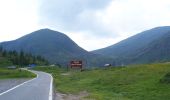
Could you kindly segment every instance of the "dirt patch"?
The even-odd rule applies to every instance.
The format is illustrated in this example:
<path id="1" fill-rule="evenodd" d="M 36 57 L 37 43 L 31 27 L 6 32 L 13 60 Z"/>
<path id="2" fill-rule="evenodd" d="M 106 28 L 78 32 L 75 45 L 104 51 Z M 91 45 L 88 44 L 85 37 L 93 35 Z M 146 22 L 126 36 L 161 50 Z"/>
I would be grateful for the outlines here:
<path id="1" fill-rule="evenodd" d="M 85 96 L 86 98 L 89 94 L 87 93 L 89 92 L 83 91 L 77 94 L 66 94 L 56 93 L 56 99 L 54 100 L 90 100 L 88 99 L 84 99 Z"/>
<path id="2" fill-rule="evenodd" d="M 63 73 L 60 75 L 66 76 L 70 75 L 70 73 Z"/>

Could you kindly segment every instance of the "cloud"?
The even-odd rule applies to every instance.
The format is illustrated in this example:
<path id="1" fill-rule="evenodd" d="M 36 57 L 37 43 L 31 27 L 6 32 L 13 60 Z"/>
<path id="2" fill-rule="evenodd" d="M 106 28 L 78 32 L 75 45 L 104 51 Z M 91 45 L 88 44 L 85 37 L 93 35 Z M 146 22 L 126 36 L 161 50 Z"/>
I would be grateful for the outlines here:
<path id="1" fill-rule="evenodd" d="M 83 47 L 89 50 L 95 49 L 114 44 L 115 42 L 133 35 L 145 30 L 160 26 L 170 26 L 170 1 L 168 0 L 61 0 L 40 0 L 41 4 L 39 9 L 40 13 L 39 12 L 40 21 L 39 19 L 40 24 L 45 25 L 48 27 L 51 27 L 56 30 L 63 31 L 79 44 Z M 75 39 L 76 36 L 82 39 Z M 86 44 L 83 42 L 86 41 Z"/>
<path id="2" fill-rule="evenodd" d="M 101 10 L 105 9 L 112 0 L 61 0 L 41 0 L 40 13 L 40 23 L 46 25 L 57 28 L 60 30 L 68 30 L 73 32 L 76 31 L 80 31 L 87 32 L 88 30 L 88 33 L 93 35 L 94 34 L 97 36 L 103 36 L 111 34 L 111 32 L 107 27 L 103 28 L 104 26 L 102 22 L 103 21 L 100 21 L 98 12 Z"/>
<path id="3" fill-rule="evenodd" d="M 39 28 L 38 23 L 37 7 L 37 3 L 38 4 L 35 0 L 24 0 L 26 1 L 20 0 L 1 0 L 0 3 L 0 28 L 1 26 L 0 33 L 0 42 L 5 41 L 13 40 L 18 38 L 30 32 L 34 31 Z"/>
<path id="4" fill-rule="evenodd" d="M 117 34 L 125 32 L 124 34 L 130 32 L 141 31 L 147 28 L 151 28 L 153 27 L 165 25 L 169 25 L 170 9 L 170 1 L 168 0 L 114 0 L 61 0 L 63 1 L 57 0 L 41 0 L 40 13 L 40 23 L 59 28 L 60 29 L 74 31 L 90 31 L 94 34 L 99 35 L 106 34 Z"/>
<path id="5" fill-rule="evenodd" d="M 115 0 L 117 1 L 113 1 L 108 8 L 106 8 L 104 12 L 103 19 L 106 19 L 107 25 L 108 26 L 112 26 L 112 29 L 118 33 L 120 35 L 126 35 L 128 36 L 133 35 L 139 32 L 143 31 L 147 29 L 150 29 L 154 27 L 162 26 L 166 26 L 170 25 L 170 19 L 169 21 L 170 15 L 170 1 L 168 0 Z"/>
<path id="6" fill-rule="evenodd" d="M 51 28 L 55 30 L 60 31 L 65 33 L 74 40 L 78 44 L 82 47 L 88 50 L 92 50 L 105 47 L 113 44 L 121 40 L 138 33 L 145 30 L 153 28 L 159 26 L 170 26 L 170 0 L 23 0 L 0 0 L 0 28 L 1 26 L 0 33 L 0 42 L 17 38 L 24 35 L 43 27 Z"/>

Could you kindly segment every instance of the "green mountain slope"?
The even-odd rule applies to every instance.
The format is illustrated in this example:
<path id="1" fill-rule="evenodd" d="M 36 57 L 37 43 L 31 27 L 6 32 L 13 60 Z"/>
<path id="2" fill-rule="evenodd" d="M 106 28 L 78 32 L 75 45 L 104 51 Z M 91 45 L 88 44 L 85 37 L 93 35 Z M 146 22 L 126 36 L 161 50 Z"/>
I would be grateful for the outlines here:
<path id="1" fill-rule="evenodd" d="M 79 60 L 84 60 L 85 63 L 89 65 L 87 66 L 93 66 L 104 65 L 105 61 L 108 61 L 107 58 L 100 56 L 96 54 L 90 53 L 77 45 L 74 41 L 72 41 L 69 37 L 62 33 L 48 29 L 42 29 L 31 33 L 16 40 L 7 42 L 4 42 L 0 44 L 1 45 L 7 50 L 14 50 L 19 51 L 23 50 L 24 52 L 31 53 L 35 55 L 40 55 L 44 57 L 50 61 L 51 63 L 55 63 L 59 64 L 66 65 L 68 64 L 70 60 L 81 59 Z"/>
<path id="2" fill-rule="evenodd" d="M 4 57 L 0 57 L 0 67 L 6 67 L 12 65 L 12 62 L 8 59 Z"/>
<path id="3" fill-rule="evenodd" d="M 136 59 L 136 62 L 140 61 L 141 62 L 147 62 L 145 63 L 154 62 L 163 62 L 170 61 L 170 32 L 167 32 L 169 33 L 163 35 L 163 36 L 149 44 L 148 47 L 147 47 L 140 51 L 144 51 L 142 52 L 136 56 L 135 61 Z"/>
<path id="4" fill-rule="evenodd" d="M 6 67 L 12 65 L 12 63 L 8 58 L 3 56 L 2 48 L 0 46 L 0 69 L 2 67 Z"/>
<path id="5" fill-rule="evenodd" d="M 164 27 L 160 27 L 154 28 L 150 30 L 145 31 L 129 38 L 118 43 L 114 45 L 101 49 L 93 51 L 91 52 L 93 53 L 100 54 L 111 57 L 117 59 L 117 62 L 120 63 L 128 64 L 135 63 L 147 63 L 161 61 L 165 60 L 170 60 L 170 53 L 168 53 L 165 55 L 163 51 L 170 51 L 170 49 L 168 46 L 170 42 L 170 40 L 166 39 L 166 41 L 164 41 L 165 39 L 164 38 L 169 36 L 170 32 L 170 26 L 166 26 Z M 157 47 L 159 48 L 155 48 L 155 46 Z M 165 58 L 166 55 L 166 59 Z"/>

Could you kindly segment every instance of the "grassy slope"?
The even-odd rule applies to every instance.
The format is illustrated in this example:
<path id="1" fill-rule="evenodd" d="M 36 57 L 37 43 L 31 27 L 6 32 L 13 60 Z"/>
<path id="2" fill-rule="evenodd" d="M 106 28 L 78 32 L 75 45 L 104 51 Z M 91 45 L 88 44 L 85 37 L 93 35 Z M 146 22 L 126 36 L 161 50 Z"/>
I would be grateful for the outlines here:
<path id="1" fill-rule="evenodd" d="M 0 68 L 0 79 L 14 78 L 31 78 L 36 77 L 36 75 L 28 71 L 24 70 L 14 69 L 16 70 L 10 70 L 6 68 Z"/>
<path id="2" fill-rule="evenodd" d="M 0 69 L 2 67 L 6 67 L 12 65 L 12 62 L 11 62 L 6 58 L 0 56 Z"/>
<path id="3" fill-rule="evenodd" d="M 1 57 L 0 55 L 0 79 L 13 78 L 31 78 L 36 77 L 36 75 L 30 72 L 24 70 L 14 69 L 15 70 L 12 69 L 8 69 L 5 67 L 13 65 L 12 62 L 8 61 L 10 60 L 4 57 Z"/>
<path id="4" fill-rule="evenodd" d="M 84 90 L 89 92 L 90 96 L 86 98 L 92 98 L 98 100 L 169 100 L 170 96 L 170 84 L 162 83 L 160 83 L 160 79 L 166 74 L 170 71 L 170 64 L 153 64 L 151 65 L 138 65 L 121 68 L 112 68 L 104 70 L 101 69 L 88 71 L 80 72 L 70 72 L 69 71 L 70 75 L 61 75 L 61 73 L 65 73 L 65 71 L 60 69 L 54 68 L 37 68 L 37 70 L 42 70 L 53 74 L 54 78 L 54 81 L 57 88 L 60 92 L 67 93 L 77 93 Z"/>

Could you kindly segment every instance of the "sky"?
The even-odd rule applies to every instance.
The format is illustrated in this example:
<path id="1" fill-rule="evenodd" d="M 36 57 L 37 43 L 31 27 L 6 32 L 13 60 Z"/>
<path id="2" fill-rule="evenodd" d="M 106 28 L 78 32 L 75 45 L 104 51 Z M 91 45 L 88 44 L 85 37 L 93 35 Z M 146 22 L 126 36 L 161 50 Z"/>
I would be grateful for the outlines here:
<path id="1" fill-rule="evenodd" d="M 20 37 L 39 29 L 45 28 L 49 28 L 54 30 L 59 31 L 67 35 L 72 39 L 80 46 L 85 49 L 89 51 L 97 49 L 106 47 L 114 44 L 122 40 L 141 32 L 155 27 L 164 26 L 170 26 L 170 0 L 0 0 L 0 42 L 14 40 Z"/>

